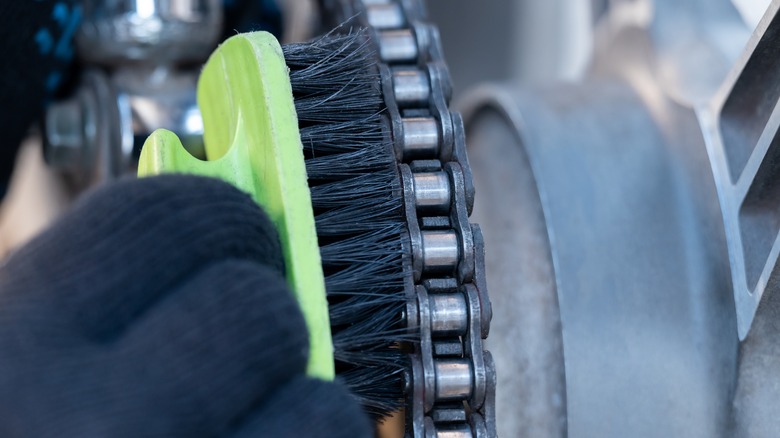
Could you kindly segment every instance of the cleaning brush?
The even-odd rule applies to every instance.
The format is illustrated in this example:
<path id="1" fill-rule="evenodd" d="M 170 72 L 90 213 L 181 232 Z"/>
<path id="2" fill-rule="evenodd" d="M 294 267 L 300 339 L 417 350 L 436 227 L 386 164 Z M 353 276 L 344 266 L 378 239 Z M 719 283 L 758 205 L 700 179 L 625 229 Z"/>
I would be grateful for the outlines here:
<path id="1" fill-rule="evenodd" d="M 308 322 L 312 345 L 309 374 L 330 379 L 330 366 L 362 403 L 366 411 L 378 419 L 402 407 L 404 374 L 410 367 L 403 345 L 411 340 L 401 317 L 406 306 L 405 283 L 409 280 L 406 226 L 400 178 L 386 118 L 376 54 L 365 33 L 329 34 L 310 42 L 280 46 L 270 34 L 260 32 L 235 36 L 222 45 L 209 60 L 199 82 L 198 97 L 204 120 L 207 163 L 189 156 L 173 133 L 158 130 L 146 142 L 139 163 L 139 175 L 167 172 L 190 172 L 223 178 L 251 194 L 265 208 L 278 228 L 285 252 L 289 280 Z M 319 260 L 308 264 L 307 215 L 313 217 Z M 323 279 L 327 296 L 327 322 L 323 325 L 316 294 L 318 277 Z M 289 124 L 285 88 L 290 89 L 294 104 L 293 127 Z M 305 175 L 297 168 L 300 160 L 305 166 Z M 302 178 L 304 190 L 295 185 Z"/>
<path id="2" fill-rule="evenodd" d="M 406 355 L 397 347 L 406 337 L 400 316 L 405 307 L 404 278 L 412 274 L 404 272 L 402 234 L 406 228 L 400 179 L 391 139 L 383 118 L 383 103 L 379 73 L 375 65 L 377 57 L 363 32 L 344 35 L 331 34 L 309 43 L 283 46 L 296 108 L 329 303 L 329 313 L 337 373 L 360 399 L 367 411 L 376 416 L 383 416 L 400 407 L 402 400 L 403 371 L 407 368 Z"/>

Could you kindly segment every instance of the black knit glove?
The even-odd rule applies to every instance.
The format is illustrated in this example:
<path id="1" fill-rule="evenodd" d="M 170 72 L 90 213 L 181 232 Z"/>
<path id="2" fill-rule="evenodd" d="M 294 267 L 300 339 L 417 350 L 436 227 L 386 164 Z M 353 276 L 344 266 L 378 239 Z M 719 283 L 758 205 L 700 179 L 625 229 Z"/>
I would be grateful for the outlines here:
<path id="1" fill-rule="evenodd" d="M 4 437 L 356 437 L 372 435 L 369 423 L 356 403 L 341 385 L 304 378 L 308 344 L 303 317 L 282 276 L 283 267 L 277 235 L 267 218 L 248 196 L 217 180 L 187 176 L 164 176 L 120 182 L 91 194 L 50 229 L 13 255 L 0 270 L 0 435 Z"/>

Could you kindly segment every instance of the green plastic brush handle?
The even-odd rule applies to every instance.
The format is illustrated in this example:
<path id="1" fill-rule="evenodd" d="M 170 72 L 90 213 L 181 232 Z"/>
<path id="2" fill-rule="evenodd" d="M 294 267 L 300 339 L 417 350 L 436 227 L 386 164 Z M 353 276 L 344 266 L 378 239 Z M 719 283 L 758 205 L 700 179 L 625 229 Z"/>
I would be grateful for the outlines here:
<path id="1" fill-rule="evenodd" d="M 287 67 L 278 41 L 267 31 L 235 35 L 215 50 L 204 67 L 198 83 L 197 97 L 203 120 L 207 162 L 197 159 L 184 149 L 178 137 L 170 131 L 156 130 L 146 141 L 141 152 L 138 171 L 139 176 L 176 172 L 216 177 L 229 182 L 252 196 L 267 212 L 279 232 L 286 264 L 288 280 L 306 319 L 310 341 L 310 354 L 307 375 L 331 381 L 335 376 L 333 350 L 324 280 L 298 124 Z"/>

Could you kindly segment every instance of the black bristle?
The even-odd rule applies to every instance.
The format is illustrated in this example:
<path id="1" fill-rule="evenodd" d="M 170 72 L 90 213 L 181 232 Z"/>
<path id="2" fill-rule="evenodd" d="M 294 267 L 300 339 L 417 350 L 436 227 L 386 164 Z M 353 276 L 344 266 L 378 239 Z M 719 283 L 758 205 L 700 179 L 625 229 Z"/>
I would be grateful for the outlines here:
<path id="1" fill-rule="evenodd" d="M 383 125 L 382 113 L 384 109 L 379 73 L 376 67 L 377 56 L 365 34 L 360 32 L 348 34 L 329 34 L 312 42 L 283 46 L 283 52 L 288 66 L 304 152 L 328 297 L 337 373 L 361 402 L 365 410 L 376 418 L 381 418 L 399 409 L 403 402 L 403 375 L 408 366 L 407 356 L 399 347 L 410 340 L 402 324 L 401 315 L 405 307 L 404 282 L 409 273 L 405 271 L 402 240 L 406 224 L 401 196 L 401 185 L 391 141 Z"/>

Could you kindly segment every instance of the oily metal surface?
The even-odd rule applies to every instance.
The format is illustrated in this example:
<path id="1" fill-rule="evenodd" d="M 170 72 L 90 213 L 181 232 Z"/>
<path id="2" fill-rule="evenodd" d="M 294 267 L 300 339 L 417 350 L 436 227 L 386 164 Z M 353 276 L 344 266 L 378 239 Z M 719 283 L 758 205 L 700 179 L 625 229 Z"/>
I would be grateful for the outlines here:
<path id="1" fill-rule="evenodd" d="M 568 437 L 604 436 L 728 436 L 730 404 L 737 359 L 737 339 L 723 229 L 717 214 L 718 203 L 701 136 L 691 135 L 697 128 L 692 111 L 669 104 L 665 108 L 668 118 L 660 121 L 629 86 L 614 80 L 528 92 L 505 88 L 484 89 L 474 95 L 465 116 L 473 133 L 479 109 L 495 108 L 522 141 L 514 143 L 526 151 L 539 193 L 551 250 L 562 330 Z M 476 186 L 482 196 L 507 196 L 515 187 Z M 511 338 L 512 331 L 502 332 L 501 317 L 497 315 L 493 339 Z M 483 146 L 471 138 L 471 161 L 478 163 Z M 489 242 L 511 238 L 509 234 L 489 237 Z M 491 278 L 515 275 L 506 271 L 493 274 Z M 475 166 L 477 185 L 490 176 L 480 176 Z M 500 373 L 522 373 L 521 366 Z M 513 347 L 522 351 L 529 347 L 518 342 Z M 523 386 L 498 389 L 524 391 Z M 494 301 L 502 301 L 494 288 Z M 524 166 L 518 162 L 515 166 L 520 173 Z M 483 195 L 492 189 L 501 194 Z M 495 356 L 505 354 L 496 347 Z"/>
<path id="2" fill-rule="evenodd" d="M 491 282 L 491 300 L 493 304 L 492 335 L 487 341 L 499 371 L 496 389 L 497 424 L 499 436 L 566 437 L 566 392 L 559 308 L 550 246 L 536 183 L 518 134 L 499 112 L 487 109 L 474 116 L 469 125 L 470 161 L 479 195 L 475 200 L 473 219 L 483 225 L 486 243 L 486 270 Z"/>

